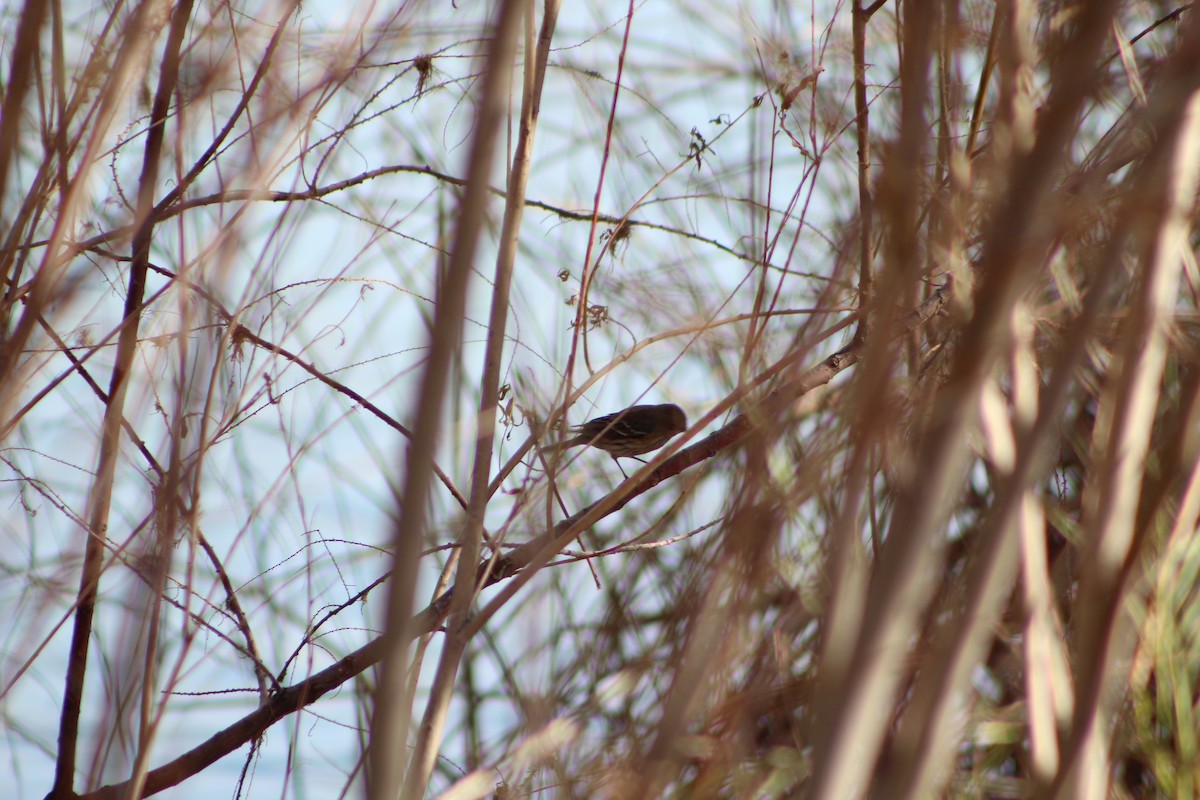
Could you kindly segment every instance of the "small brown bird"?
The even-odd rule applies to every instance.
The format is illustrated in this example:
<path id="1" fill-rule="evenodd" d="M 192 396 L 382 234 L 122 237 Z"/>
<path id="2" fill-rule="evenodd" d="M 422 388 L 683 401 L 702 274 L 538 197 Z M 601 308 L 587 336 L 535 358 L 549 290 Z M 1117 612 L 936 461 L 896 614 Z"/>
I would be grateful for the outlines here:
<path id="1" fill-rule="evenodd" d="M 673 404 L 637 405 L 621 411 L 595 418 L 573 428 L 574 436 L 554 446 L 553 450 L 561 450 L 580 445 L 589 445 L 605 451 L 615 460 L 621 457 L 635 457 L 654 450 L 662 446 L 673 437 L 687 428 L 686 415 L 681 408 Z"/>

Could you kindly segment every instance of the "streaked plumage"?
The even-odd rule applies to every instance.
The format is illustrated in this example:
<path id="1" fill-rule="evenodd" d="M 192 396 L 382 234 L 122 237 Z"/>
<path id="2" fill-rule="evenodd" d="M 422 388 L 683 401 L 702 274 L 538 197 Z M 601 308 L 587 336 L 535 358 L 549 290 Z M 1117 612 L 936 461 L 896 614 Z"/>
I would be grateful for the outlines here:
<path id="1" fill-rule="evenodd" d="M 672 404 L 636 405 L 621 411 L 595 418 L 573 428 L 574 436 L 557 445 L 558 450 L 580 445 L 589 445 L 605 451 L 614 458 L 638 456 L 659 448 L 673 437 L 687 429 L 686 415 L 679 406 Z"/>

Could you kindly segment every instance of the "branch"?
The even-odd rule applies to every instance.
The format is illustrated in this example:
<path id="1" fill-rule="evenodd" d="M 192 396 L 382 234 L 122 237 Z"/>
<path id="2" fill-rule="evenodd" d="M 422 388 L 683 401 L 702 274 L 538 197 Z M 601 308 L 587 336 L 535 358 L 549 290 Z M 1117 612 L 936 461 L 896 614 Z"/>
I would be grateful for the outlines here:
<path id="1" fill-rule="evenodd" d="M 182 0 L 172 14 L 170 31 L 165 47 L 148 131 L 139 188 L 137 229 L 132 239 L 132 254 L 124 314 L 125 322 L 119 336 L 103 423 L 96 476 L 88 499 L 88 526 L 61 711 L 55 777 L 50 797 L 70 797 L 76 770 L 76 751 L 90 641 L 101 572 L 116 467 L 119 457 L 124 404 L 136 351 L 154 223 L 151 211 L 157 181 L 166 123 L 180 63 L 180 54 L 192 7 L 192 0 Z M 130 27 L 134 38 L 147 31 L 147 5 L 139 6 Z M 28 304 L 24 318 L 31 320 L 40 309 L 37 303 Z M 142 676 L 148 687 L 152 682 L 149 676 Z M 114 75 L 125 77 L 123 71 L 114 71 Z M 114 91 L 125 86 L 113 83 Z M 134 781 L 140 777 L 135 769 Z"/>
<path id="2" fill-rule="evenodd" d="M 629 501 L 688 468 L 738 444 L 757 430 L 749 415 L 741 414 L 727 425 L 694 444 L 649 465 L 607 497 L 560 521 L 551 531 L 515 548 L 511 553 L 480 565 L 475 591 L 521 573 L 496 602 L 508 597 L 528 581 L 542 565 L 573 540 L 581 529 L 627 505 Z M 268 702 L 178 758 L 146 774 L 141 798 L 178 784 L 246 744 L 257 740 L 273 723 L 319 700 L 323 696 L 381 661 L 385 652 L 385 639 L 381 635 L 324 670 L 273 695 Z M 799 397 L 826 383 L 859 360 L 864 344 L 853 342 L 770 393 L 753 415 L 758 420 L 775 418 Z M 897 339 L 921 327 L 943 308 L 953 284 L 947 283 L 906 316 L 897 333 Z M 406 629 L 413 638 L 435 632 L 448 611 L 452 588 L 412 618 Z M 124 800 L 131 785 L 126 782 L 112 785 L 79 796 L 77 800 Z M 803 353 L 791 353 L 762 375 L 748 390 L 763 384 L 799 361 Z M 475 631 L 489 615 L 491 604 L 468 624 Z M 721 408 L 738 400 L 736 396 L 719 405 L 709 416 L 721 413 Z"/>

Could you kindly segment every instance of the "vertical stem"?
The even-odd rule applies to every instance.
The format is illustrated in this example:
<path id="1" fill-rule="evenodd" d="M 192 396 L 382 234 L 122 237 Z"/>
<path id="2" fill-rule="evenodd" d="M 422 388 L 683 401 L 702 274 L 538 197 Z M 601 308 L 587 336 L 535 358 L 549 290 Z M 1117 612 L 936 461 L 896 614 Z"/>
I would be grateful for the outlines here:
<path id="1" fill-rule="evenodd" d="M 469 156 L 466 187 L 463 193 L 450 261 L 437 295 L 436 313 L 415 416 L 414 435 L 407 450 L 405 484 L 400 502 L 400 518 L 394 534 L 395 571 L 389 586 L 388 623 L 383 637 L 385 650 L 372 720 L 368 797 L 394 799 L 405 784 L 403 766 L 411 717 L 410 703 L 402 702 L 410 676 L 407 661 L 414 590 L 426 524 L 427 505 L 434 453 L 452 355 L 461 332 L 467 287 L 490 193 L 488 179 L 495 154 L 497 134 L 505 111 L 504 97 L 521 17 L 522 0 L 505 0 L 498 9 L 482 83 L 478 121 Z M 417 783 L 419 775 L 411 774 L 408 785 Z M 417 761 L 414 757 L 413 772 L 417 771 Z"/>
<path id="2" fill-rule="evenodd" d="M 573 377 L 578 345 L 582 339 L 585 363 L 588 363 L 587 338 L 588 300 L 592 278 L 591 260 L 595 244 L 595 234 L 599 219 L 599 209 L 607 168 L 611 153 L 611 145 L 617 109 L 635 6 L 634 0 L 629 0 L 625 24 L 624 36 L 619 56 L 605 139 L 605 144 L 593 204 L 592 220 L 582 270 L 578 303 L 576 311 L 575 334 L 565 374 L 567 382 L 564 392 L 564 398 L 571 396 L 570 383 Z"/>
<path id="3" fill-rule="evenodd" d="M 852 12 L 852 39 L 855 80 L 855 125 L 858 157 L 859 233 L 859 247 L 860 253 L 858 307 L 865 312 L 860 317 L 855 339 L 865 340 L 868 332 L 870 315 L 866 311 L 869 305 L 872 289 L 873 275 L 872 271 L 873 205 L 870 182 L 870 162 L 871 156 L 869 128 L 869 108 L 867 100 L 865 47 L 866 27 L 870 14 L 862 8 L 862 0 L 854 0 Z"/>
<path id="4" fill-rule="evenodd" d="M 465 624 L 476 592 L 476 575 L 481 552 L 484 516 L 489 498 L 489 481 L 495 434 L 495 424 L 513 268 L 523 210 L 547 61 L 559 6 L 558 0 L 547 0 L 534 60 L 527 60 L 519 134 L 509 178 L 492 299 L 479 402 L 478 424 L 466 525 L 461 538 L 457 575 L 451 595 L 445 639 L 408 774 L 405 797 L 421 798 L 431 775 L 444 730 L 459 666 L 470 636 Z M 532 4 L 527 10 L 532 23 Z"/>
<path id="5" fill-rule="evenodd" d="M 61 714 L 58 755 L 51 797 L 66 797 L 71 794 L 75 768 L 79 723 L 90 640 L 119 448 L 124 402 L 136 349 L 154 224 L 153 202 L 171 95 L 175 89 L 180 52 L 192 5 L 191 0 L 182 0 L 173 12 L 171 28 L 164 51 L 158 85 L 151 113 L 138 192 L 136 227 L 132 240 L 132 255 L 123 324 L 119 337 L 102 428 L 98 466 L 89 499 L 88 529 Z M 151 4 L 141 4 L 130 25 L 127 41 L 136 41 L 144 30 L 145 18 Z"/>

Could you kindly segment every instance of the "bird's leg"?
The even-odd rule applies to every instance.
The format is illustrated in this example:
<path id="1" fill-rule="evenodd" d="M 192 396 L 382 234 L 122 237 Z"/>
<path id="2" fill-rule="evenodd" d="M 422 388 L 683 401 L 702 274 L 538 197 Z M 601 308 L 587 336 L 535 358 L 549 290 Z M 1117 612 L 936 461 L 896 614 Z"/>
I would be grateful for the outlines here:
<path id="1" fill-rule="evenodd" d="M 621 464 L 618 457 L 614 455 L 611 455 L 612 458 L 617 465 L 623 476 L 624 476 L 627 480 L 629 476 L 625 473 Z"/>

